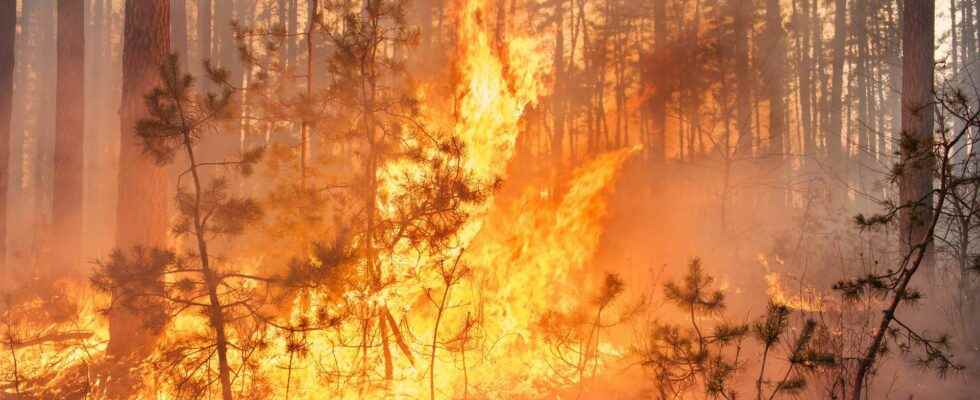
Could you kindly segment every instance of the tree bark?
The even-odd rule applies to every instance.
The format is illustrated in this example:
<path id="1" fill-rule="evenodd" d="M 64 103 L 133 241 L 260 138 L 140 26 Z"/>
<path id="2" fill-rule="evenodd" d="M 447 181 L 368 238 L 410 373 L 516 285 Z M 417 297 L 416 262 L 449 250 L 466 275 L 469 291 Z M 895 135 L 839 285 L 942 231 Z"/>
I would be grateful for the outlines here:
<path id="1" fill-rule="evenodd" d="M 212 0 L 197 0 L 197 40 L 200 62 L 206 61 L 212 59 Z M 208 81 L 207 79 L 201 79 L 201 87 L 206 89 Z"/>
<path id="2" fill-rule="evenodd" d="M 289 6 L 286 30 L 289 36 L 287 37 L 286 44 L 286 62 L 289 67 L 296 68 L 297 56 L 297 43 L 295 35 L 299 33 L 298 29 L 298 0 L 289 0 Z"/>
<path id="3" fill-rule="evenodd" d="M 799 87 L 800 123 L 803 133 L 803 146 L 805 154 L 810 154 L 815 146 L 814 133 L 814 111 L 815 105 L 813 101 L 813 74 L 814 64 L 811 56 L 812 42 L 812 31 L 815 27 L 811 25 L 808 14 L 810 7 L 810 0 L 802 0 L 799 6 L 794 12 L 798 13 L 796 18 L 799 23 L 799 41 L 800 47 L 798 51 L 799 57 L 798 79 Z"/>
<path id="4" fill-rule="evenodd" d="M 752 76 L 749 61 L 749 35 L 752 25 L 751 19 L 752 13 L 751 2 L 740 0 L 730 0 L 730 5 L 732 9 L 734 24 L 734 68 L 736 84 L 736 129 L 738 134 L 737 149 L 737 157 L 751 157 L 753 140 L 751 115 L 752 100 Z"/>
<path id="5" fill-rule="evenodd" d="M 559 171 L 562 164 L 563 152 L 563 142 L 565 134 L 564 101 L 564 49 L 565 45 L 564 32 L 564 1 L 556 4 L 555 9 L 556 17 L 556 28 L 555 47 L 553 56 L 554 64 L 554 84 L 551 102 L 553 121 L 553 128 L 551 144 L 551 155 L 555 171 Z"/>
<path id="6" fill-rule="evenodd" d="M 871 137 L 873 126 L 871 107 L 872 102 L 871 95 L 871 64 L 869 50 L 869 35 L 867 27 L 869 0 L 856 0 L 854 3 L 851 23 L 854 43 L 857 48 L 854 69 L 854 74 L 857 108 L 856 132 L 857 136 L 857 163 L 853 168 L 858 180 L 855 183 L 859 190 L 870 192 L 869 188 L 870 182 L 866 175 L 870 172 L 869 167 L 873 161 L 874 144 Z M 859 207 L 864 210 L 868 204 L 865 198 L 859 196 Z"/>
<path id="7" fill-rule="evenodd" d="M 85 61 L 84 2 L 80 0 L 58 0 L 57 46 L 56 126 L 54 164 L 53 212 L 55 248 L 52 260 L 56 263 L 53 270 L 60 275 L 66 273 L 79 273 L 82 250 L 82 210 L 84 155 L 84 113 L 85 95 L 84 91 Z"/>
<path id="8" fill-rule="evenodd" d="M 658 0 L 653 2 L 654 36 L 654 57 L 652 61 L 651 78 L 657 80 L 655 90 L 650 100 L 650 108 L 652 125 L 650 134 L 649 155 L 651 164 L 658 165 L 664 161 L 666 149 L 666 105 L 668 94 L 667 77 L 662 74 L 663 66 L 668 60 L 665 54 L 668 47 L 667 39 L 666 8 L 666 0 Z"/>
<path id="9" fill-rule="evenodd" d="M 920 0 L 906 4 L 903 25 L 902 136 L 901 156 L 903 171 L 899 178 L 900 194 L 900 205 L 909 205 L 900 212 L 900 242 L 904 248 L 926 241 L 926 254 L 923 266 L 928 275 L 932 275 L 932 239 L 926 237 L 933 212 L 932 177 L 935 161 L 933 152 L 934 108 L 933 88 L 934 82 L 935 0 Z"/>
<path id="10" fill-rule="evenodd" d="M 13 89 L 15 58 L 15 47 L 17 12 L 17 0 L 0 0 L 0 167 L 0 221 L 0 281 L 10 282 L 11 277 L 7 268 L 6 257 L 7 241 L 8 185 L 10 177 L 10 151 L 13 97 Z"/>
<path id="11" fill-rule="evenodd" d="M 135 131 L 137 121 L 148 116 L 143 96 L 158 85 L 160 66 L 170 51 L 170 0 L 147 1 L 141 0 L 127 0 L 125 4 L 125 25 L 124 29 L 122 95 L 120 108 L 121 134 L 117 220 L 118 225 L 117 246 L 125 252 L 135 246 L 164 247 L 167 243 L 167 195 L 168 191 L 166 170 L 144 154 L 142 144 Z M 142 317 L 124 309 L 113 309 L 109 316 L 110 338 L 107 351 L 110 356 L 124 359 L 139 359 L 145 356 L 155 343 L 160 332 L 144 329 Z M 124 379 L 115 379 L 119 390 L 125 390 L 124 385 L 134 383 Z"/>
<path id="12" fill-rule="evenodd" d="M 832 41 L 832 73 L 830 94 L 829 121 L 825 134 L 828 162 L 832 171 L 839 171 L 844 160 L 845 150 L 842 145 L 843 123 L 843 95 L 845 50 L 847 31 L 847 0 L 835 0 L 834 33 Z M 841 190 L 831 190 L 835 197 L 834 202 L 835 208 L 843 198 L 840 194 Z"/>
<path id="13" fill-rule="evenodd" d="M 770 155 L 777 164 L 774 173 L 781 174 L 785 173 L 781 160 L 785 152 L 788 134 L 787 113 L 785 102 L 786 94 L 786 85 L 785 66 L 787 62 L 786 57 L 786 34 L 782 26 L 782 17 L 779 0 L 766 0 L 766 32 L 764 50 L 769 56 L 762 61 L 765 75 L 767 77 L 766 86 L 770 109 L 769 110 Z"/>

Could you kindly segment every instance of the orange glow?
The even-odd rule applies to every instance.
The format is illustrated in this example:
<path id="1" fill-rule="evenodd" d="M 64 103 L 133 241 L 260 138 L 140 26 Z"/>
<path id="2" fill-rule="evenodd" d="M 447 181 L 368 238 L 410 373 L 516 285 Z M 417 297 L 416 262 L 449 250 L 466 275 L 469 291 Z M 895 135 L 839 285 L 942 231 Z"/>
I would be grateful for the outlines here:
<path id="1" fill-rule="evenodd" d="M 461 398 L 468 395 L 478 398 L 555 397 L 559 390 L 579 383 L 573 367 L 561 364 L 539 329 L 545 312 L 573 313 L 590 307 L 604 274 L 589 270 L 602 236 L 608 197 L 624 164 L 640 149 L 632 148 L 601 155 L 581 166 L 557 186 L 567 189 L 547 195 L 534 185 L 516 189 L 517 196 L 492 195 L 488 201 L 467 208 L 468 219 L 448 250 L 398 248 L 381 262 L 384 276 L 395 278 L 380 290 L 343 292 L 341 301 L 314 293 L 294 297 L 289 320 L 295 325 L 308 315 L 336 316 L 348 311 L 360 315 L 378 315 L 383 308 L 392 314 L 387 326 L 398 326 L 402 338 L 385 329 L 371 329 L 369 352 L 362 351 L 363 326 L 347 322 L 330 330 L 285 334 L 269 326 L 257 333 L 244 323 L 229 327 L 232 340 L 260 336 L 265 342 L 244 360 L 237 352 L 229 362 L 236 373 L 234 385 L 256 393 L 268 392 L 272 398 L 308 399 L 321 398 Z M 435 121 L 453 121 L 447 128 L 466 145 L 464 170 L 481 183 L 504 177 L 514 155 L 520 122 L 527 108 L 542 96 L 548 62 L 541 42 L 515 31 L 502 49 L 493 41 L 493 28 L 481 16 L 494 3 L 489 0 L 459 0 L 455 8 L 459 46 L 456 56 L 460 78 L 455 90 L 459 103 L 455 114 L 446 110 L 427 110 Z M 187 313 L 170 322 L 161 343 L 143 370 L 145 386 L 140 398 L 177 399 L 174 388 L 154 372 L 168 360 L 170 348 L 187 337 L 208 338 L 213 333 L 206 316 Z M 413 176 L 415 164 L 394 160 L 381 168 L 378 207 L 383 216 L 395 209 L 390 202 L 402 189 L 391 176 Z M 610 358 L 621 356 L 626 349 L 600 339 L 589 339 L 597 370 Z M 448 290 L 436 262 L 458 258 L 466 273 Z M 379 334 L 388 334 L 395 370 L 391 382 L 383 382 L 384 370 Z M 261 271 L 261 259 L 235 259 L 243 271 Z M 104 324 L 93 307 L 82 314 Z M 366 370 L 365 376 L 336 376 L 327 370 L 341 375 Z M 283 350 L 299 346 L 306 350 L 294 354 Z M 73 353 L 69 365 L 85 361 Z M 203 390 L 217 393 L 216 383 Z M 96 329 L 104 340 L 105 326 Z M 100 355 L 105 349 L 98 346 L 92 350 Z M 445 295 L 445 308 L 438 308 Z M 430 377 L 436 392 L 431 394 Z"/>

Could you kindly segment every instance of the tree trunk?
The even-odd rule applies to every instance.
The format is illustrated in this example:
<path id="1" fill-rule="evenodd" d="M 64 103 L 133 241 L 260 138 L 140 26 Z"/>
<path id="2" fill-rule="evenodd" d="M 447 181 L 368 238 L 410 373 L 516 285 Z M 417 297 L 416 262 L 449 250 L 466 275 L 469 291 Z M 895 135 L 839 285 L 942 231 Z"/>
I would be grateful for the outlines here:
<path id="1" fill-rule="evenodd" d="M 295 35 L 299 33 L 298 29 L 298 0 L 289 0 L 289 6 L 288 17 L 286 30 L 289 35 L 286 41 L 286 64 L 291 67 L 295 67 L 297 59 L 297 48 Z"/>
<path id="2" fill-rule="evenodd" d="M 168 218 L 167 197 L 168 190 L 166 170 L 144 154 L 142 144 L 135 132 L 136 122 L 148 115 L 143 99 L 144 95 L 158 84 L 160 66 L 170 52 L 170 0 L 147 1 L 141 0 L 127 0 L 125 4 L 125 19 L 123 53 L 122 101 L 120 106 L 121 132 L 117 218 L 118 227 L 117 247 L 125 252 L 135 246 L 162 247 L 167 245 Z M 143 358 L 155 343 L 160 332 L 144 329 L 141 316 L 124 309 L 113 309 L 109 316 L 110 338 L 107 350 L 110 356 L 129 360 Z M 118 390 L 127 390 L 126 384 L 132 384 L 124 372 L 124 379 L 114 379 Z"/>
<path id="3" fill-rule="evenodd" d="M 200 60 L 194 64 L 199 64 L 212 58 L 212 0 L 197 0 L 197 36 L 199 56 Z M 201 78 L 201 89 L 208 89 L 208 79 Z M 193 71 L 202 71 L 203 67 L 196 67 Z"/>
<path id="4" fill-rule="evenodd" d="M 751 157 L 753 140 L 751 116 L 752 118 L 752 76 L 749 61 L 749 34 L 751 29 L 752 3 L 744 0 L 730 0 L 730 5 L 732 9 L 734 24 L 734 68 L 736 84 L 736 129 L 738 134 L 737 151 L 737 157 Z"/>
<path id="5" fill-rule="evenodd" d="M 34 149 L 32 162 L 34 175 L 33 219 L 32 223 L 37 227 L 31 245 L 33 255 L 31 260 L 35 266 L 32 272 L 35 278 L 40 274 L 48 274 L 53 272 L 53 264 L 49 261 L 53 255 L 52 220 L 52 210 L 54 181 L 55 110 L 57 42 L 56 22 L 57 16 L 56 2 L 40 2 L 37 7 L 39 36 L 38 63 L 35 67 L 38 72 L 38 94 L 39 98 L 38 113 L 33 115 L 36 119 Z"/>
<path id="6" fill-rule="evenodd" d="M 234 41 L 234 36 L 231 24 L 234 18 L 236 4 L 236 0 L 224 0 L 215 3 L 214 14 L 214 56 L 216 57 L 215 64 L 220 66 L 228 70 L 230 79 L 235 82 L 233 78 L 236 74 L 234 63 L 237 53 Z"/>
<path id="7" fill-rule="evenodd" d="M 44 78 L 34 71 L 41 70 L 38 66 L 43 56 L 41 49 L 43 20 L 40 14 L 42 5 L 38 2 L 27 2 L 22 4 L 20 19 L 20 31 L 17 35 L 15 50 L 19 55 L 19 62 L 15 64 L 16 96 L 13 100 L 15 107 L 10 127 L 12 139 L 9 143 L 11 161 L 8 165 L 12 172 L 8 177 L 14 190 L 8 194 L 11 202 L 8 206 L 8 227 L 18 227 L 15 235 L 10 235 L 7 239 L 11 257 L 10 270 L 14 277 L 23 279 L 28 270 L 26 266 L 31 265 L 31 249 L 37 226 L 34 220 L 36 204 L 34 176 L 28 172 L 34 169 L 35 142 L 37 137 L 35 112 L 30 111 L 39 108 L 40 98 L 43 94 L 40 81 Z"/>
<path id="8" fill-rule="evenodd" d="M 843 95 L 845 50 L 847 31 L 847 17 L 846 0 L 835 0 L 834 34 L 832 42 L 832 71 L 829 108 L 829 122 L 825 134 L 828 161 L 831 171 L 840 171 L 844 158 L 844 149 L 842 145 L 843 123 Z M 834 202 L 837 203 L 842 200 L 841 190 L 831 190 L 835 197 Z M 840 204 L 834 204 L 835 208 Z"/>
<path id="9" fill-rule="evenodd" d="M 788 126 L 786 118 L 787 111 L 785 106 L 786 86 L 785 66 L 787 62 L 786 57 L 786 34 L 782 26 L 782 17 L 779 0 L 766 0 L 766 33 L 764 41 L 764 49 L 769 56 L 762 61 L 765 76 L 767 77 L 766 86 L 769 103 L 769 109 L 770 157 L 774 158 L 776 166 L 773 170 L 775 174 L 785 174 L 782 160 L 785 152 L 788 135 Z M 778 183 L 783 183 L 782 177 L 776 177 Z"/>
<path id="10" fill-rule="evenodd" d="M 811 27 L 807 14 L 809 10 L 809 0 L 802 0 L 798 8 L 793 11 L 797 14 L 795 19 L 800 22 L 798 48 L 799 65 L 797 77 L 799 86 L 800 125 L 803 133 L 803 145 L 804 153 L 808 154 L 814 146 L 813 117 L 813 110 L 812 93 L 813 89 L 812 80 L 813 62 L 810 54 L 811 48 Z"/>
<path id="11" fill-rule="evenodd" d="M 665 158 L 666 146 L 666 105 L 668 93 L 666 78 L 661 72 L 663 63 L 668 62 L 665 53 L 669 45 L 667 42 L 666 1 L 658 0 L 653 2 L 654 36 L 654 56 L 652 61 L 651 78 L 658 80 L 655 91 L 650 100 L 650 116 L 652 124 L 649 143 L 649 157 L 652 164 L 657 165 L 663 162 Z"/>
<path id="12" fill-rule="evenodd" d="M 552 97 L 553 130 L 551 144 L 551 155 L 556 173 L 562 164 L 563 141 L 565 134 L 564 101 L 564 19 L 563 10 L 564 2 L 559 2 L 556 6 L 556 34 L 554 54 L 554 85 Z"/>
<path id="13" fill-rule="evenodd" d="M 873 147 L 871 136 L 873 128 L 873 124 L 871 120 L 871 98 L 870 94 L 871 78 L 869 47 L 868 43 L 869 37 L 867 26 L 869 0 L 855 0 L 851 23 L 853 31 L 853 36 L 857 51 L 855 62 L 854 76 L 857 104 L 857 123 L 856 127 L 858 154 L 854 172 L 857 176 L 856 184 L 859 190 L 869 192 L 868 187 L 870 182 L 865 175 L 870 172 L 868 168 L 873 161 L 872 155 Z M 866 210 L 867 200 L 859 196 L 859 207 Z"/>
<path id="14" fill-rule="evenodd" d="M 913 3 L 906 3 L 903 28 L 902 133 L 901 155 L 903 170 L 899 180 L 900 192 L 900 204 L 911 206 L 900 211 L 900 242 L 904 248 L 926 243 L 926 255 L 923 266 L 928 276 L 932 276 L 932 238 L 926 237 L 933 212 L 932 190 L 933 186 L 932 177 L 935 161 L 933 151 L 934 108 L 933 104 L 935 23 L 934 10 L 936 0 L 919 0 Z"/>
<path id="15" fill-rule="evenodd" d="M 188 59 L 188 43 L 187 10 L 186 0 L 172 0 L 171 32 L 173 43 L 173 50 L 179 57 L 179 61 L 182 71 L 188 71 L 189 60 Z"/>
<path id="16" fill-rule="evenodd" d="M 54 253 L 55 271 L 60 275 L 66 273 L 78 274 L 81 265 L 82 245 L 82 204 L 83 188 L 85 104 L 84 82 L 85 70 L 84 53 L 85 45 L 84 2 L 80 0 L 58 0 L 57 45 L 56 131 L 54 160 L 53 215 L 55 239 Z"/>
<path id="17" fill-rule="evenodd" d="M 11 276 L 7 269 L 6 256 L 7 242 L 8 186 L 10 175 L 10 150 L 12 117 L 16 27 L 17 19 L 17 0 L 0 0 L 0 167 L 0 221 L 0 281 L 11 283 Z"/>

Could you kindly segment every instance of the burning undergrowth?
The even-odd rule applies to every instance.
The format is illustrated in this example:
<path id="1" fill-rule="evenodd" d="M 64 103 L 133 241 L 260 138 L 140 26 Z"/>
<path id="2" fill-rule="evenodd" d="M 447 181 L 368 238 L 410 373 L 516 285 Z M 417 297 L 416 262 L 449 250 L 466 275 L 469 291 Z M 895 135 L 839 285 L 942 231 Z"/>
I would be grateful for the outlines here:
<path id="1" fill-rule="evenodd" d="M 316 230 L 274 239 L 292 242 L 283 248 L 306 249 L 278 267 L 258 249 L 236 254 L 234 241 L 207 246 L 209 239 L 244 234 L 245 222 L 278 218 L 258 211 L 259 203 L 232 195 L 227 181 L 219 179 L 200 185 L 192 146 L 210 121 L 221 117 L 232 91 L 194 104 L 191 80 L 181 79 L 175 65 L 163 71 L 164 87 L 147 98 L 157 120 L 141 123 L 148 149 L 163 162 L 170 162 L 185 143 L 196 187 L 180 187 L 177 232 L 187 250 L 120 251 L 103 261 L 94 281 L 104 295 L 65 293 L 50 298 L 13 299 L 3 308 L 5 348 L 12 356 L 2 361 L 5 394 L 39 396 L 61 387 L 79 391 L 55 397 L 102 398 L 136 396 L 147 398 L 258 397 L 313 398 L 329 394 L 335 397 L 538 398 L 594 378 L 626 355 L 628 347 L 605 332 L 636 314 L 642 305 L 620 299 L 626 285 L 619 276 L 592 270 L 608 210 L 607 202 L 622 168 L 638 149 L 626 149 L 598 156 L 566 176 L 551 190 L 540 189 L 553 175 L 495 189 L 508 172 L 525 110 L 542 96 L 545 64 L 538 41 L 516 35 L 502 47 L 495 43 L 490 25 L 483 17 L 487 1 L 467 0 L 456 2 L 456 106 L 448 116 L 423 105 L 399 100 L 406 107 L 428 111 L 427 123 L 447 125 L 428 147 L 429 131 L 414 132 L 399 145 L 410 156 L 365 158 L 361 163 L 371 172 L 368 233 L 340 228 L 315 241 Z M 106 356 L 105 320 L 94 304 L 99 302 L 144 316 L 144 328 L 161 332 L 146 357 L 122 375 L 138 376 L 136 387 L 118 388 L 119 359 Z M 333 217 L 332 222 L 357 225 L 362 219 Z M 305 207 L 318 207 L 315 196 L 306 196 Z M 249 152 L 240 169 L 255 161 Z M 346 39 L 356 44 L 362 31 Z M 394 129 L 379 119 L 380 130 Z M 377 9 L 377 17 L 396 10 Z M 141 283 L 123 291 L 134 278 Z M 418 217 L 431 211 L 436 217 Z"/>

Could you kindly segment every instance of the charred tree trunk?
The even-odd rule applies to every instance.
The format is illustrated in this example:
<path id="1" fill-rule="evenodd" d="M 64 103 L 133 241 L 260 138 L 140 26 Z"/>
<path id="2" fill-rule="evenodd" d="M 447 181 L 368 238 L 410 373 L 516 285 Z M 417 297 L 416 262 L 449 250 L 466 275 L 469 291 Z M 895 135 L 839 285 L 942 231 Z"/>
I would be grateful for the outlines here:
<path id="1" fill-rule="evenodd" d="M 6 255 L 7 243 L 8 185 L 10 177 L 10 148 L 12 125 L 13 97 L 13 89 L 15 58 L 15 47 L 17 12 L 17 0 L 0 0 L 0 167 L 0 221 L 0 279 L 4 282 L 10 282 L 11 277 L 7 270 Z"/>
<path id="2" fill-rule="evenodd" d="M 124 27 L 122 97 L 120 109 L 121 135 L 117 221 L 118 225 L 117 246 L 124 251 L 136 246 L 153 247 L 164 247 L 167 243 L 168 220 L 167 215 L 167 175 L 165 170 L 144 154 L 141 143 L 135 131 L 137 121 L 149 116 L 143 97 L 159 83 L 159 67 L 170 51 L 170 0 L 149 1 L 127 0 L 125 6 L 125 23 Z M 116 308 L 109 314 L 110 338 L 107 351 L 109 355 L 124 360 L 142 359 L 156 342 L 159 332 L 146 330 L 141 317 L 130 310 Z M 127 372 L 121 379 L 114 379 L 116 390 L 125 391 L 131 383 Z"/>
<path id="3" fill-rule="evenodd" d="M 82 253 L 82 203 L 83 189 L 85 105 L 84 80 L 85 67 L 84 54 L 85 45 L 84 2 L 80 0 L 58 0 L 57 49 L 56 129 L 54 163 L 53 213 L 55 244 L 53 261 L 58 274 L 70 273 L 77 274 L 80 266 Z"/>

